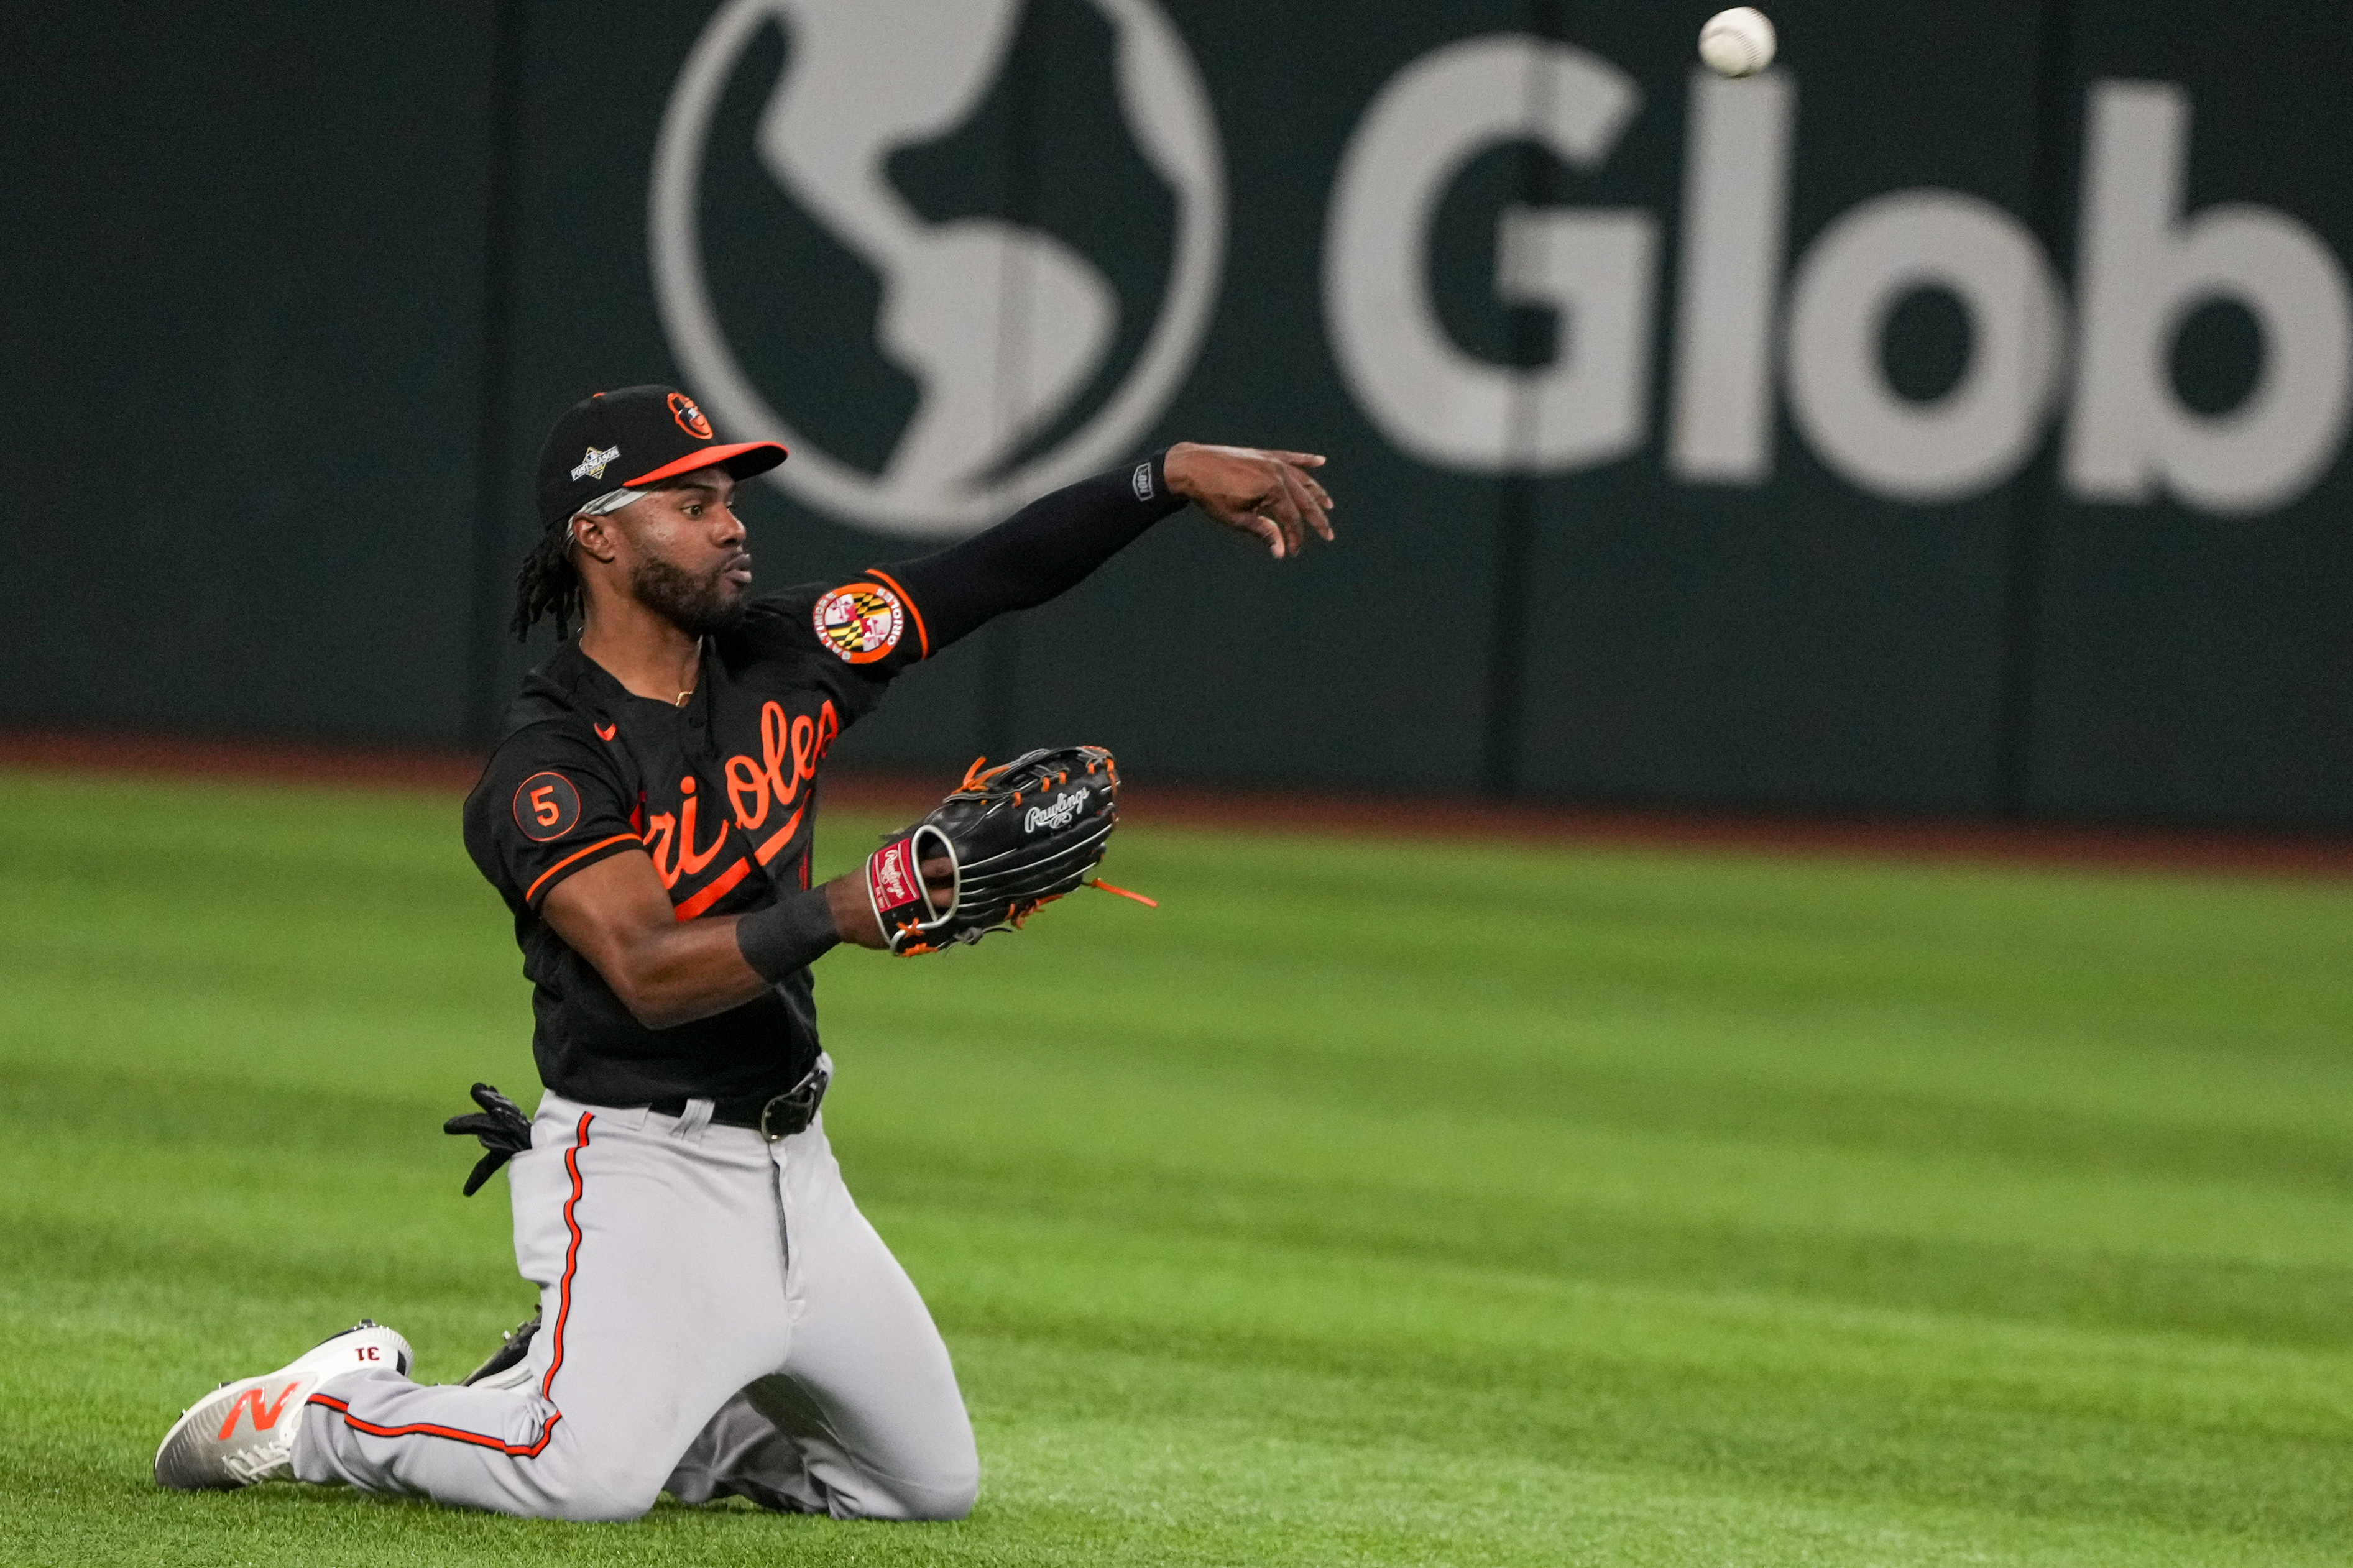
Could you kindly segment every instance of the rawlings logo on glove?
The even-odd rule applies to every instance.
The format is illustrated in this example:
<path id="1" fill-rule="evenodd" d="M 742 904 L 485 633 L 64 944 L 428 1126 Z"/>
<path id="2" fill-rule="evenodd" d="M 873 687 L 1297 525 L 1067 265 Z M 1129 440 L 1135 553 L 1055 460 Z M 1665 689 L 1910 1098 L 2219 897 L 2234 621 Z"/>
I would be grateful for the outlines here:
<path id="1" fill-rule="evenodd" d="M 1073 794 L 1059 797 L 1051 806 L 1030 808 L 1024 816 L 1024 833 L 1034 833 L 1042 827 L 1060 829 L 1068 826 L 1085 804 L 1091 791 L 1082 788 Z"/>
<path id="2" fill-rule="evenodd" d="M 1082 886 L 1096 886 L 1150 905 L 1154 901 L 1092 879 L 1117 821 L 1118 774 L 1111 752 L 1096 746 L 1035 751 L 993 770 L 976 761 L 958 790 L 915 826 L 891 837 L 867 861 L 866 882 L 873 912 L 892 952 L 905 956 L 976 941 L 991 931 L 1019 929 L 1038 909 Z"/>

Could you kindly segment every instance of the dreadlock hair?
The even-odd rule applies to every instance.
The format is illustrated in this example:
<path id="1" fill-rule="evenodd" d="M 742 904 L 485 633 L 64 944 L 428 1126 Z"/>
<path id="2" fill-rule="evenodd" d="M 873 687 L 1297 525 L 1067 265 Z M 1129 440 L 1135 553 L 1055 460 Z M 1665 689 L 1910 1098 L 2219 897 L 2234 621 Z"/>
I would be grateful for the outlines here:
<path id="1" fill-rule="evenodd" d="M 517 597 L 511 627 L 518 641 L 526 640 L 532 628 L 543 616 L 553 616 L 559 641 L 570 640 L 575 621 L 582 619 L 584 587 L 577 567 L 571 557 L 570 528 L 546 528 L 537 544 L 522 563 L 516 576 Z"/>

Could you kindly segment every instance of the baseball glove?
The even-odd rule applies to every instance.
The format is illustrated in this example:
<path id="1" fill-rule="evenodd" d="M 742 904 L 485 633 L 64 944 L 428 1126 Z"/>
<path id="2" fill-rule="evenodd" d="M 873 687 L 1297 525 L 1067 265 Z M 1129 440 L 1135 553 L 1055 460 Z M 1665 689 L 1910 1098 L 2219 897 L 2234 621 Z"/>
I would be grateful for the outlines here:
<path id="1" fill-rule="evenodd" d="M 970 767 L 961 786 L 921 822 L 887 838 L 867 862 L 867 885 L 873 910 L 893 954 L 911 955 L 977 941 L 992 931 L 1019 929 L 1038 909 L 1082 886 L 1096 886 L 1150 905 L 1153 901 L 1092 879 L 1117 821 L 1118 776 L 1112 753 L 1098 746 L 1034 751 L 991 770 L 981 758 Z M 944 905 L 921 871 L 925 861 L 947 861 L 951 888 Z"/>

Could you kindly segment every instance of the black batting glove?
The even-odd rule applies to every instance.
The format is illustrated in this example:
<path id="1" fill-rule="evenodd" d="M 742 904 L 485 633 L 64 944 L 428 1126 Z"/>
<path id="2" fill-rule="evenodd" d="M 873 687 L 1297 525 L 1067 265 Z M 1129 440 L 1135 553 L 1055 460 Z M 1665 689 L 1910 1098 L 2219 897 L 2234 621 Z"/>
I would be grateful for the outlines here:
<path id="1" fill-rule="evenodd" d="M 478 1112 L 452 1117 L 443 1123 L 446 1134 L 476 1136 L 487 1152 L 474 1166 L 463 1187 L 463 1195 L 470 1197 L 511 1158 L 531 1147 L 531 1121 L 519 1108 L 491 1084 L 476 1082 L 470 1089 L 472 1099 L 482 1109 Z"/>

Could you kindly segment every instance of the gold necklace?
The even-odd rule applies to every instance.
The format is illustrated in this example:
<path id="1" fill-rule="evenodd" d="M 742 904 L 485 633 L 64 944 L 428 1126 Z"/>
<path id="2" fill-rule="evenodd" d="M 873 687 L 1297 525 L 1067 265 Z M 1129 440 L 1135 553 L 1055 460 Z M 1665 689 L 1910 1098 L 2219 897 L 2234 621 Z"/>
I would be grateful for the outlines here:
<path id="1" fill-rule="evenodd" d="M 674 708 L 684 709 L 693 693 L 694 686 L 690 687 L 679 692 L 674 700 Z M 696 667 L 698 677 L 701 652 L 702 648 L 702 640 L 698 637 L 696 658 Z"/>

